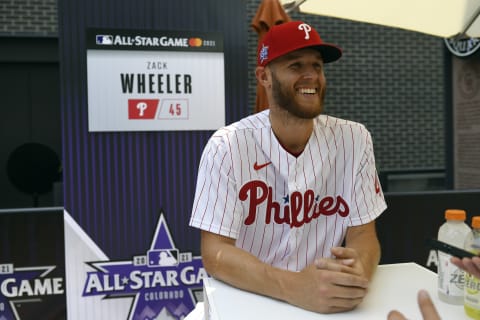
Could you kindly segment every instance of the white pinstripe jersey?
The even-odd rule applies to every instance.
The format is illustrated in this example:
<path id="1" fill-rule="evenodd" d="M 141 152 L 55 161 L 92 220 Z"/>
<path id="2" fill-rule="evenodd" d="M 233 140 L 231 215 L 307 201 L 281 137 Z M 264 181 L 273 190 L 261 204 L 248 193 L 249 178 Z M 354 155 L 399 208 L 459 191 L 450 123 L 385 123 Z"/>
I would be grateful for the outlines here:
<path id="1" fill-rule="evenodd" d="M 384 197 L 379 185 L 370 132 L 361 124 L 324 115 L 314 118 L 314 130 L 302 154 L 296 157 L 287 152 L 280 144 L 273 133 L 268 116 L 268 109 L 220 129 L 212 135 L 205 148 L 200 162 L 197 184 L 190 225 L 211 232 L 236 239 L 236 245 L 251 253 L 266 263 L 285 269 L 299 271 L 319 257 L 330 257 L 330 247 L 342 245 L 348 227 L 368 223 L 380 215 L 386 207 Z"/>

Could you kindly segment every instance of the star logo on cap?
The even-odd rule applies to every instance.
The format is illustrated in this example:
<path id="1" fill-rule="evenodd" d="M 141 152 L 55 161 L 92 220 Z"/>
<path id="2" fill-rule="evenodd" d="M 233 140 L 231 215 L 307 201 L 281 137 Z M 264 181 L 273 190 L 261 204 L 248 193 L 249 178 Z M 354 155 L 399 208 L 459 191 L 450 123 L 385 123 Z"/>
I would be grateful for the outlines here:
<path id="1" fill-rule="evenodd" d="M 268 60 L 268 49 L 269 47 L 262 44 L 262 47 L 259 54 L 260 63 L 263 64 L 263 63 L 267 58 Z"/>

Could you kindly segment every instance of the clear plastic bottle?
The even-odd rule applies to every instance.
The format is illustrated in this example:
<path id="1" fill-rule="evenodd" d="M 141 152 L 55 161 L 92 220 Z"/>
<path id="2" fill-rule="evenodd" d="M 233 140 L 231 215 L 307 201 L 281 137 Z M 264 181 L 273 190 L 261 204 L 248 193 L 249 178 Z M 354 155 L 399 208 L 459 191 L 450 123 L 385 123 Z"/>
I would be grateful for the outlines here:
<path id="1" fill-rule="evenodd" d="M 465 273 L 464 300 L 464 307 L 466 314 L 470 317 L 474 319 L 480 319 L 480 280 L 473 276 L 468 273 Z M 465 249 L 475 254 L 480 254 L 480 216 L 476 216 L 472 218 L 472 229 L 471 233 L 467 237 L 465 243 Z"/>
<path id="2" fill-rule="evenodd" d="M 438 295 L 441 300 L 448 303 L 460 305 L 464 304 L 464 272 L 450 262 L 451 255 L 440 251 L 438 251 Z M 466 217 L 466 213 L 464 210 L 452 209 L 445 210 L 445 216 L 446 222 L 439 228 L 438 235 L 438 240 L 463 249 L 467 236 L 471 233 L 470 227 L 465 223 Z"/>

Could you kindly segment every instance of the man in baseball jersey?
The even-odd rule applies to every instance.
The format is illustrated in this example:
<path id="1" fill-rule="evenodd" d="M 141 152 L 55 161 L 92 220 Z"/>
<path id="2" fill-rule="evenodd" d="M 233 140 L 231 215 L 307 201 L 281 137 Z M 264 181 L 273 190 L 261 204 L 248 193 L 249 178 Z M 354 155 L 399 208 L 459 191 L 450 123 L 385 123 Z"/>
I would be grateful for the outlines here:
<path id="1" fill-rule="evenodd" d="M 256 73 L 257 80 L 265 87 L 269 108 L 216 131 L 206 145 L 201 159 L 190 225 L 201 229 L 201 248 L 204 267 L 210 275 L 239 288 L 278 299 L 306 309 L 322 313 L 340 312 L 355 308 L 366 295 L 370 280 L 379 261 L 380 249 L 375 229 L 375 220 L 386 208 L 376 171 L 371 136 L 363 125 L 322 114 L 326 85 L 323 65 L 341 58 L 341 50 L 337 47 L 323 42 L 314 27 L 300 21 L 294 21 L 272 27 L 259 44 Z"/>

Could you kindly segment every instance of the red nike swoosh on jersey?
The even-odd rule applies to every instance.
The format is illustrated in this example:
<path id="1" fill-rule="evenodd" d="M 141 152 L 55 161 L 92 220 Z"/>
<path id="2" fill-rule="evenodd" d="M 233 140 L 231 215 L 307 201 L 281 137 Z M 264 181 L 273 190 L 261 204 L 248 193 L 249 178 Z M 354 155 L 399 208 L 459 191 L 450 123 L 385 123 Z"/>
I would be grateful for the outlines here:
<path id="1" fill-rule="evenodd" d="M 256 161 L 253 166 L 254 170 L 256 170 L 256 171 L 261 169 L 271 164 L 271 162 L 264 163 L 259 165 Z"/>

